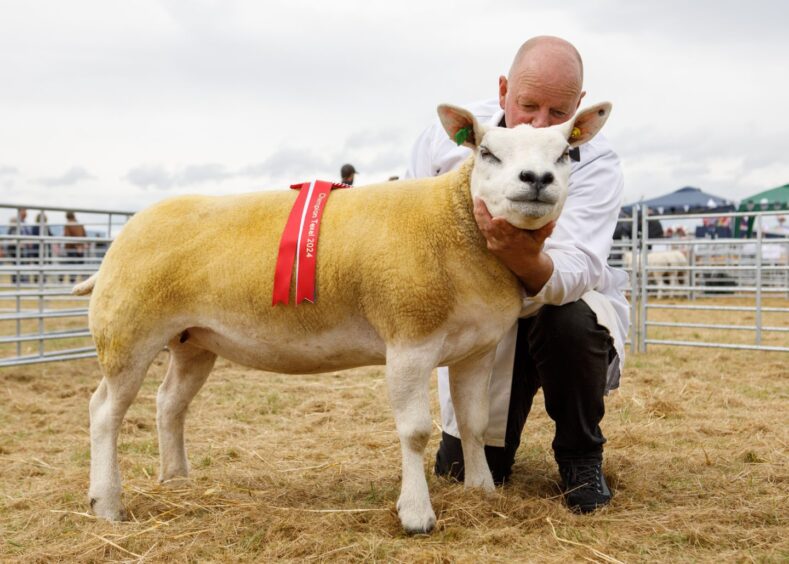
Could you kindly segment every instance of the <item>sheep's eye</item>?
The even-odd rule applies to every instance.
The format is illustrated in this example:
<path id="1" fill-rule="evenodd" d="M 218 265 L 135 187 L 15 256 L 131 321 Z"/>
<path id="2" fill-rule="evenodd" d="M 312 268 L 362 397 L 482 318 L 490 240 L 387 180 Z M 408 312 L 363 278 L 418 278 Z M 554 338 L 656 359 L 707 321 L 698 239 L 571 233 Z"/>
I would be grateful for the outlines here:
<path id="1" fill-rule="evenodd" d="M 563 164 L 567 162 L 569 158 L 570 154 L 570 149 L 569 146 L 557 160 L 556 163 L 559 164 Z"/>
<path id="2" fill-rule="evenodd" d="M 488 159 L 494 162 L 501 163 L 500 159 L 493 154 L 488 148 L 484 146 L 480 146 L 480 154 L 482 158 Z"/>

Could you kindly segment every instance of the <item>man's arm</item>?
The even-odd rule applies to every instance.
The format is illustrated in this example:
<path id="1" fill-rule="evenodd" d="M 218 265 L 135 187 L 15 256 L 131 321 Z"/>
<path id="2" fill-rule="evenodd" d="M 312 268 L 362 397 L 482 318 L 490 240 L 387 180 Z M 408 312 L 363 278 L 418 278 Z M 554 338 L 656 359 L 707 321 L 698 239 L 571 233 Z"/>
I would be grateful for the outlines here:
<path id="1" fill-rule="evenodd" d="M 493 218 L 482 200 L 475 199 L 474 212 L 477 223 L 487 242 L 487 249 L 516 275 L 529 295 L 536 295 L 550 278 L 554 270 L 553 260 L 543 250 L 544 241 L 552 234 L 556 222 L 550 222 L 538 230 L 526 230 L 515 227 L 502 218 Z"/>

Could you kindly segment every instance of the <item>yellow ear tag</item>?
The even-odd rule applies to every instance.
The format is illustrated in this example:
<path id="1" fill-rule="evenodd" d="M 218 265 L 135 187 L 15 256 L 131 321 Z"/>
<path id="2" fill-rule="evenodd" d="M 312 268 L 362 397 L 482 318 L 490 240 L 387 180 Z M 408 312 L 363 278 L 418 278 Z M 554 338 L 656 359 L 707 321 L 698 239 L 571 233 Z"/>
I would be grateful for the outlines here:
<path id="1" fill-rule="evenodd" d="M 580 137 L 582 132 L 581 131 L 579 128 L 575 127 L 572 130 L 571 134 L 571 138 L 576 138 Z"/>

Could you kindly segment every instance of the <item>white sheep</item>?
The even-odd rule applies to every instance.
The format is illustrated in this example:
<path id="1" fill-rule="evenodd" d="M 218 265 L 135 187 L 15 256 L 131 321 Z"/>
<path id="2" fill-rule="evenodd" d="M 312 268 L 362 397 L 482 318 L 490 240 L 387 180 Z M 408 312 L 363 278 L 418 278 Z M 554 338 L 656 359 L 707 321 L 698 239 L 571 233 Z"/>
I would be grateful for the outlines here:
<path id="1" fill-rule="evenodd" d="M 688 278 L 688 272 L 681 267 L 687 267 L 689 263 L 685 254 L 678 250 L 662 250 L 647 252 L 647 264 L 649 268 L 648 279 L 657 286 L 657 298 L 676 296 L 682 294 L 677 288 L 685 284 Z M 627 250 L 624 254 L 623 263 L 626 267 L 632 265 L 632 254 Z"/>
<path id="2" fill-rule="evenodd" d="M 280 233 L 297 194 L 293 191 L 267 192 L 222 197 L 179 197 L 162 202 L 134 216 L 113 243 L 97 275 L 75 287 L 75 293 L 91 294 L 89 322 L 104 377 L 90 400 L 91 461 L 89 499 L 95 514 L 114 521 L 125 518 L 117 456 L 117 433 L 154 357 L 167 345 L 170 352 L 169 368 L 156 398 L 162 481 L 188 475 L 184 441 L 184 420 L 189 403 L 203 385 L 218 355 L 250 367 L 285 373 L 314 373 L 385 363 L 388 388 L 402 450 L 402 489 L 396 508 L 407 532 L 430 532 L 435 522 L 422 463 L 432 424 L 429 409 L 429 376 L 436 365 L 449 365 L 454 404 L 463 445 L 466 487 L 494 488 L 482 445 L 488 419 L 487 385 L 497 343 L 515 321 L 521 309 L 522 291 L 516 277 L 488 252 L 472 212 L 474 197 L 483 199 L 491 213 L 521 227 L 536 228 L 557 217 L 566 196 L 570 168 L 568 150 L 591 139 L 607 119 L 611 104 L 598 104 L 564 124 L 548 128 L 485 128 L 462 108 L 439 106 L 440 117 L 450 137 L 467 127 L 465 144 L 476 151 L 460 169 L 435 178 L 392 182 L 334 192 L 326 204 L 317 259 L 317 303 L 294 306 L 270 306 Z M 536 177 L 544 181 L 544 187 L 528 181 Z"/>

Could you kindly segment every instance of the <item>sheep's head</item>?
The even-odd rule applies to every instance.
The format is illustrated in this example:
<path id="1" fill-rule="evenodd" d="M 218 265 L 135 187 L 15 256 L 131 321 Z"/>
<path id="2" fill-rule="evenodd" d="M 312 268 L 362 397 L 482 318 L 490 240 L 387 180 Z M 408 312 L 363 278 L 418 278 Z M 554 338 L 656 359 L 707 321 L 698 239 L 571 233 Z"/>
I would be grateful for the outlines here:
<path id="1" fill-rule="evenodd" d="M 484 201 L 491 215 L 505 219 L 514 226 L 525 229 L 537 229 L 558 217 L 567 195 L 570 170 L 569 150 L 588 141 L 602 128 L 611 110 L 611 103 L 602 103 L 579 112 L 568 122 L 546 128 L 534 128 L 529 125 L 520 125 L 514 128 L 488 127 L 479 124 L 471 113 L 459 107 L 444 104 L 438 107 L 439 118 L 450 137 L 475 151 L 475 162 L 471 177 L 471 195 Z"/>

